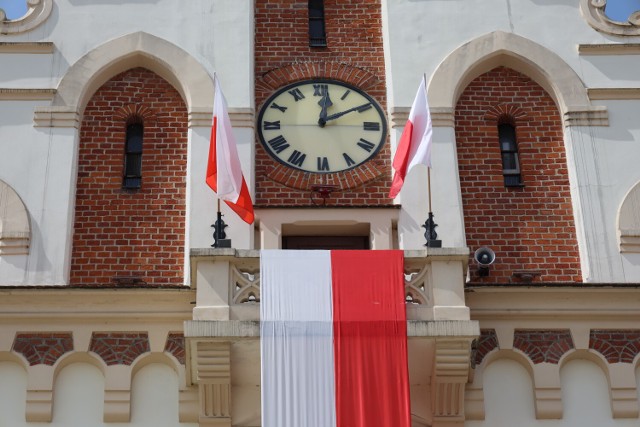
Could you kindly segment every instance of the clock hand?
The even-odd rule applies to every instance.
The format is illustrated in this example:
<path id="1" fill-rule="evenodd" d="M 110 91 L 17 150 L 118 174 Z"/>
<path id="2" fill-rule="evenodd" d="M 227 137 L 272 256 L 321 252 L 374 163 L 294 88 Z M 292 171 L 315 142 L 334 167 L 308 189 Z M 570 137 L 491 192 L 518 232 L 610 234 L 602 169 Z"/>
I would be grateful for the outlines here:
<path id="1" fill-rule="evenodd" d="M 320 101 L 318 103 L 322 108 L 319 117 L 318 123 L 320 127 L 324 127 L 326 123 L 327 119 L 327 108 L 333 105 L 332 101 L 330 99 L 328 89 L 326 89 L 326 91 L 324 95 Z"/>
<path id="2" fill-rule="evenodd" d="M 351 108 L 347 110 L 333 114 L 327 117 L 326 116 L 326 121 L 333 120 L 351 112 L 356 111 L 360 112 L 360 113 L 372 108 L 372 107 L 371 103 L 367 103 L 365 104 Z"/>

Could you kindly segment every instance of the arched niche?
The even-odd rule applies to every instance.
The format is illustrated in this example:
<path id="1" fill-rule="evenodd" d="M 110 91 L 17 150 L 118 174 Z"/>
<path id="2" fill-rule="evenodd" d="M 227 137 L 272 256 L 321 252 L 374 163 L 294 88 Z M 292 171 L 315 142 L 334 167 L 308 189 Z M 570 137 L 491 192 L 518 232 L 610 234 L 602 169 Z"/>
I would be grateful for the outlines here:
<path id="1" fill-rule="evenodd" d="M 136 32 L 118 38 L 105 43 L 87 53 L 71 66 L 60 82 L 51 106 L 36 108 L 35 120 L 36 126 L 68 126 L 77 127 L 88 101 L 98 88 L 114 76 L 132 68 L 141 67 L 151 70 L 169 82 L 180 94 L 187 106 L 191 121 L 205 118 L 210 121 L 214 89 L 211 77 L 205 68 L 188 53 L 175 45 L 163 39 L 144 32 Z"/>
<path id="2" fill-rule="evenodd" d="M 617 223 L 618 240 L 620 252 L 625 253 L 640 253 L 640 181 L 631 188 L 624 198 L 618 212 Z"/>
<path id="3" fill-rule="evenodd" d="M 28 212 L 23 202 L 13 188 L 0 179 L 0 255 L 21 255 L 28 254 L 31 235 L 31 231 Z"/>
<path id="4" fill-rule="evenodd" d="M 552 51 L 532 41 L 517 35 L 500 31 L 495 31 L 468 42 L 453 51 L 438 67 L 434 73 L 429 84 L 428 94 L 431 109 L 436 112 L 452 114 L 459 97 L 468 84 L 478 76 L 500 66 L 511 68 L 530 77 L 546 90 L 553 99 L 564 117 L 565 125 L 608 125 L 606 107 L 595 107 L 591 105 L 585 86 L 574 70 Z"/>

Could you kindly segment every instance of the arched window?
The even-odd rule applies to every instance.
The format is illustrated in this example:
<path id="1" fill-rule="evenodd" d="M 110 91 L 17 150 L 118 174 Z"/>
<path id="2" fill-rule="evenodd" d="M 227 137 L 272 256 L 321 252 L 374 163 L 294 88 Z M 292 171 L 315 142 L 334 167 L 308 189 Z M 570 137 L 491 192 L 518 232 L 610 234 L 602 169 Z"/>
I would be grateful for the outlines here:
<path id="1" fill-rule="evenodd" d="M 136 120 L 127 124 L 125 143 L 125 155 L 124 166 L 123 189 L 138 189 L 141 187 L 142 173 L 142 157 L 143 135 L 144 127 L 140 120 Z"/>
<path id="2" fill-rule="evenodd" d="M 523 186 L 520 169 L 516 136 L 516 127 L 509 121 L 500 121 L 498 124 L 498 134 L 501 153 L 504 181 L 504 185 L 508 187 L 515 186 Z"/>
<path id="3" fill-rule="evenodd" d="M 325 28 L 324 5 L 323 0 L 308 0 L 309 22 L 309 46 L 314 47 L 327 47 Z"/>

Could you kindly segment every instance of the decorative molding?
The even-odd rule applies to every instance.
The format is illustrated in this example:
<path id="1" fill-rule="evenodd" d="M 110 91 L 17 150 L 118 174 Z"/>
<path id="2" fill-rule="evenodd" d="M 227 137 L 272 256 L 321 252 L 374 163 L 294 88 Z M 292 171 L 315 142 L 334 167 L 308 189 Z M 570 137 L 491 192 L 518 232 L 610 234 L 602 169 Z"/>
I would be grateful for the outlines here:
<path id="1" fill-rule="evenodd" d="M 491 107 L 484 115 L 484 119 L 490 121 L 497 123 L 500 118 L 506 117 L 510 117 L 518 123 L 520 123 L 526 117 L 526 113 L 518 106 L 513 104 L 501 104 Z"/>
<path id="2" fill-rule="evenodd" d="M 55 44 L 52 42 L 0 42 L 0 54 L 49 54 L 53 53 Z"/>
<path id="3" fill-rule="evenodd" d="M 180 332 L 181 333 L 169 333 L 166 341 L 164 351 L 171 354 L 178 360 L 180 364 L 185 365 L 185 343 L 184 334 Z"/>
<path id="4" fill-rule="evenodd" d="M 584 108 L 585 109 L 578 108 L 572 109 L 564 113 L 564 124 L 566 127 L 573 126 L 609 126 L 608 114 L 607 107 L 595 106 L 594 107 Z"/>
<path id="5" fill-rule="evenodd" d="M 634 185 L 625 196 L 621 205 L 618 211 L 617 222 L 617 227 L 619 243 L 619 249 L 621 253 L 640 253 L 640 182 Z"/>
<path id="6" fill-rule="evenodd" d="M 80 115 L 74 107 L 54 106 L 49 106 L 45 107 L 36 107 L 34 111 L 34 127 L 50 127 L 73 128 L 79 128 L 80 120 Z"/>
<path id="7" fill-rule="evenodd" d="M 55 89 L 38 89 L 16 88 L 0 88 L 0 101 L 13 100 L 11 101 L 32 100 L 52 100 L 55 95 L 56 91 Z"/>
<path id="8" fill-rule="evenodd" d="M 233 127 L 242 128 L 255 128 L 255 110 L 252 108 L 229 108 L 228 111 L 231 123 Z M 211 108 L 200 111 L 189 111 L 188 126 L 191 127 L 211 127 L 213 110 Z"/>
<path id="9" fill-rule="evenodd" d="M 15 34 L 26 32 L 35 28 L 44 22 L 50 15 L 53 5 L 53 0 L 27 0 L 28 9 L 26 14 L 22 17 L 18 19 L 12 20 L 7 19 L 4 11 L 0 8 L 0 35 Z"/>
<path id="10" fill-rule="evenodd" d="M 433 127 L 454 127 L 455 123 L 454 113 L 452 109 L 448 108 L 435 108 L 431 107 L 430 111 Z M 392 107 L 390 118 L 392 128 L 397 128 L 404 127 L 408 119 L 411 107 Z"/>
<path id="11" fill-rule="evenodd" d="M 452 112 L 460 96 L 469 83 L 478 76 L 500 66 L 505 66 L 528 76 L 541 86 L 554 100 L 565 117 L 565 126 L 577 125 L 594 126 L 608 126 L 606 108 L 592 106 L 587 95 L 586 87 L 575 71 L 562 58 L 552 51 L 528 39 L 509 32 L 495 31 L 472 40 L 456 49 L 437 67 L 429 83 L 428 94 L 431 111 Z"/>
<path id="12" fill-rule="evenodd" d="M 495 329 L 481 329 L 477 344 L 477 350 L 475 353 L 475 365 L 477 366 L 481 364 L 485 356 L 489 353 L 495 349 L 500 349 L 499 344 L 497 336 Z"/>
<path id="13" fill-rule="evenodd" d="M 29 253 L 31 231 L 28 211 L 21 199 L 14 189 L 2 180 L 0 180 L 0 256 L 9 255 L 25 255 Z"/>
<path id="14" fill-rule="evenodd" d="M 197 342 L 196 347 L 196 364 L 199 389 L 199 400 L 200 404 L 199 417 L 199 426 L 231 427 L 231 382 L 230 378 L 231 358 L 231 342 Z"/>
<path id="15" fill-rule="evenodd" d="M 588 90 L 588 95 L 591 100 L 636 100 L 640 99 L 640 88 L 592 88 Z"/>
<path id="16" fill-rule="evenodd" d="M 138 117 L 144 121 L 142 122 L 154 122 L 157 120 L 157 116 L 156 112 L 152 109 L 144 105 L 138 104 L 129 104 L 120 108 L 113 113 L 114 117 L 119 118 L 124 121 L 132 117 Z"/>
<path id="17" fill-rule="evenodd" d="M 513 347 L 521 351 L 527 355 L 534 364 L 545 363 L 557 364 L 564 353 L 575 347 L 570 332 L 567 328 L 563 330 L 516 330 L 514 333 Z"/>
<path id="18" fill-rule="evenodd" d="M 131 365 L 136 358 L 145 353 L 150 351 L 148 334 L 145 332 L 126 332 L 122 333 L 118 332 L 93 332 L 90 343 L 89 350 L 100 356 L 107 366 L 116 365 Z"/>
<path id="19" fill-rule="evenodd" d="M 232 294 L 233 304 L 258 304 L 260 301 L 260 271 L 252 268 L 250 269 L 239 270 L 236 265 L 230 265 L 230 296 Z"/>
<path id="20" fill-rule="evenodd" d="M 405 300 L 407 304 L 429 306 L 433 306 L 433 292 L 431 283 L 430 270 L 430 265 L 426 265 L 418 271 L 416 271 L 405 269 L 404 273 L 405 277 L 404 281 L 405 287 Z"/>
<path id="21" fill-rule="evenodd" d="M 627 22 L 621 22 L 612 20 L 605 14 L 605 8 L 608 0 L 580 0 L 580 6 L 582 15 L 591 26 L 598 31 L 619 36 L 636 36 L 640 35 L 640 11 L 636 11 L 630 15 Z"/>
<path id="22" fill-rule="evenodd" d="M 434 360 L 433 375 L 431 381 L 431 394 L 434 425 L 450 425 L 447 423 L 463 423 L 465 418 L 464 409 L 465 386 L 469 378 L 471 341 L 474 337 L 456 339 L 436 338 Z"/>
<path id="23" fill-rule="evenodd" d="M 578 44 L 578 53 L 581 55 L 636 55 L 640 54 L 640 43 L 626 43 L 622 44 Z"/>
<path id="24" fill-rule="evenodd" d="M 589 337 L 589 348 L 598 352 L 604 356 L 608 363 L 633 363 L 634 359 L 640 352 L 640 330 L 591 330 Z"/>
<path id="25" fill-rule="evenodd" d="M 53 366 L 60 357 L 68 352 L 73 351 L 73 341 L 71 333 L 17 333 L 11 350 L 23 355 L 28 362 L 30 366 L 42 364 L 46 365 Z"/>

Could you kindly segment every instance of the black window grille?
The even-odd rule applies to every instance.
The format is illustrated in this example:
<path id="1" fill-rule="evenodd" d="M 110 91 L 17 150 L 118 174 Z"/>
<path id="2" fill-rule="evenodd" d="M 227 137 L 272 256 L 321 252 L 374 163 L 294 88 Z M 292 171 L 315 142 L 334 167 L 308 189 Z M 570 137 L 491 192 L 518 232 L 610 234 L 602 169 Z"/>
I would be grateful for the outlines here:
<path id="1" fill-rule="evenodd" d="M 499 142 L 500 146 L 502 161 L 504 181 L 504 185 L 508 187 L 515 186 L 523 186 L 522 178 L 521 174 L 516 137 L 516 129 L 514 125 L 510 123 L 499 123 L 498 128 Z"/>
<path id="2" fill-rule="evenodd" d="M 309 46 L 314 47 L 326 47 L 327 45 L 325 28 L 324 5 L 323 0 L 308 0 L 309 20 Z"/>
<path id="3" fill-rule="evenodd" d="M 141 187 L 142 175 L 142 156 L 143 134 L 143 127 L 142 123 L 133 123 L 127 125 L 126 131 L 125 152 L 123 187 L 125 189 L 138 189 Z"/>

